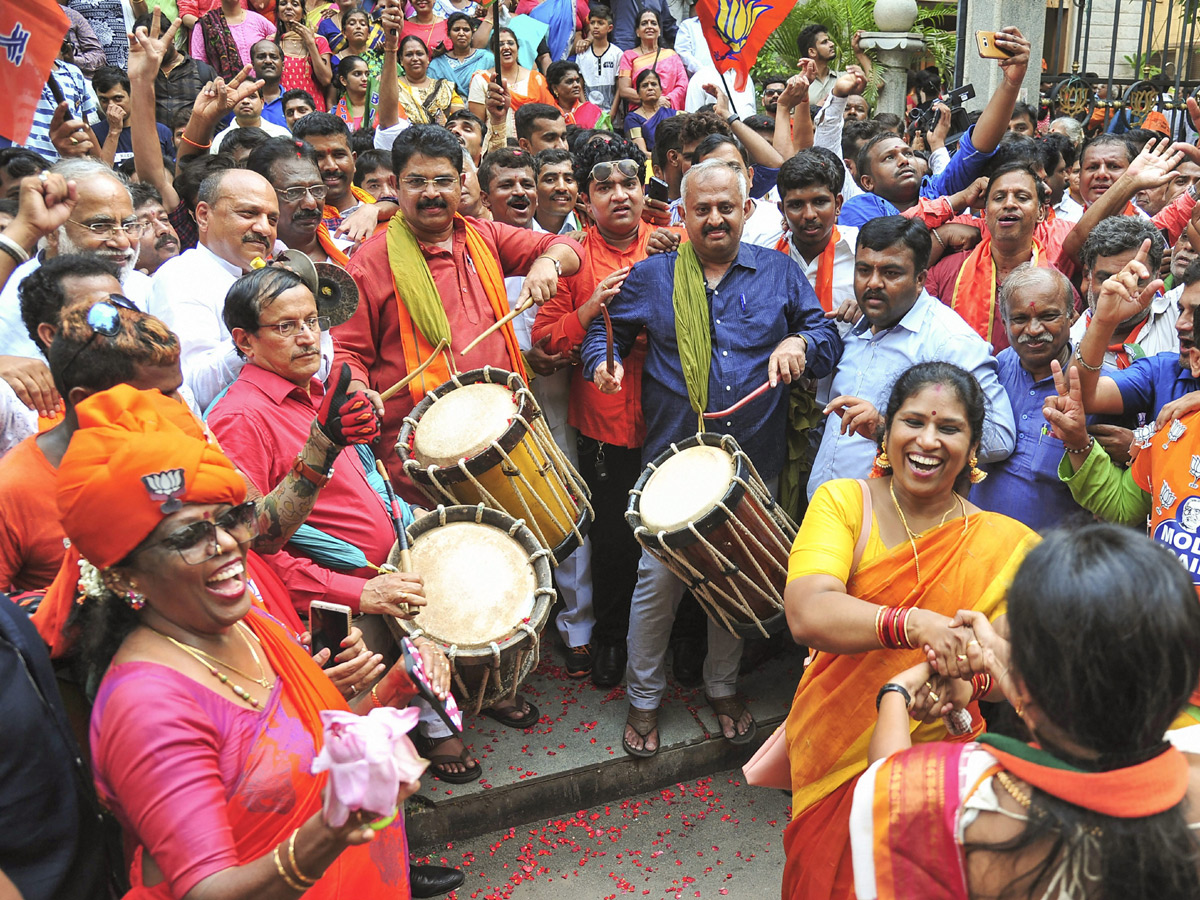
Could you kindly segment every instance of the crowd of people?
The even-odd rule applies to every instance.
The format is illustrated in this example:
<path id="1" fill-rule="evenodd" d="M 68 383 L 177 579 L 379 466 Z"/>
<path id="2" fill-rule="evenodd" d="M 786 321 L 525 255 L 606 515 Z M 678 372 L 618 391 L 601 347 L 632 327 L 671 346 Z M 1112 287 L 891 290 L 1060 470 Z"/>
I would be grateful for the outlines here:
<path id="1" fill-rule="evenodd" d="M 789 773 L 784 898 L 1195 897 L 1200 889 L 1195 755 L 1200 749 L 1200 357 L 1193 331 L 1200 294 L 1200 105 L 1191 99 L 1166 132 L 1059 117 L 1021 100 L 1031 45 L 1015 27 L 996 32 L 1000 84 L 959 135 L 931 73 L 917 73 L 908 106 L 933 104 L 907 120 L 881 112 L 870 59 L 855 38 L 842 70 L 826 25 L 803 29 L 797 73 L 733 91 L 712 64 L 698 19 L 677 2 L 574 4 L 570 22 L 544 22 L 535 2 L 224 0 L 65 2 L 71 28 L 23 145 L 0 149 L 0 583 L 0 609 L 0 711 L 13 734 L 1 762 L 0 827 L 0 876 L 26 897 L 240 898 L 441 896 L 463 881 L 457 870 L 411 863 L 402 803 L 420 784 L 403 783 L 394 809 L 362 810 L 334 827 L 313 761 L 323 746 L 321 711 L 413 706 L 427 777 L 463 785 L 484 771 L 441 703 L 464 690 L 454 653 L 429 633 L 400 641 L 393 623 L 436 610 L 421 573 L 403 570 L 407 531 L 443 501 L 414 478 L 404 434 L 461 373 L 490 369 L 518 374 L 545 425 L 551 463 L 579 477 L 577 539 L 555 548 L 553 641 L 564 673 L 628 698 L 620 745 L 633 758 L 655 757 L 668 681 L 702 690 L 726 741 L 749 746 L 761 736 L 738 677 L 771 652 L 805 661 L 786 723 L 762 748 Z M 707 575 L 656 550 L 629 523 L 631 491 L 700 430 L 735 448 L 741 488 L 799 531 L 777 562 L 783 597 L 752 639 L 711 604 L 708 583 L 739 568 L 725 563 Z M 518 680 L 469 711 L 521 731 L 540 721 Z M 312 603 L 346 606 L 354 622 L 341 646 L 312 652 Z M 679 487 L 683 534 L 716 508 L 703 467 Z M 461 425 L 471 446 L 490 444 L 483 410 Z M 416 653 L 426 686 L 403 661 Z"/>

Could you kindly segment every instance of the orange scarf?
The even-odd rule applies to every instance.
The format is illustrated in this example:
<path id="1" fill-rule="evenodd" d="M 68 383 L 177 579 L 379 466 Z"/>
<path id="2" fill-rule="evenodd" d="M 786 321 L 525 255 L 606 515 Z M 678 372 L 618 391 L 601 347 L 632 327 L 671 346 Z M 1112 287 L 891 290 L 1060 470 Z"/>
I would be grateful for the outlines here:
<path id="1" fill-rule="evenodd" d="M 991 256 L 991 237 L 985 232 L 983 239 L 963 263 L 955 282 L 950 307 L 955 309 L 974 331 L 991 345 L 997 298 L 996 283 L 997 273 L 995 264 Z M 1032 264 L 1037 267 L 1044 264 L 1045 251 L 1035 237 L 1032 248 Z"/>
<path id="2" fill-rule="evenodd" d="M 818 260 L 817 279 L 814 290 L 825 312 L 831 312 L 833 308 L 832 288 L 835 250 L 840 235 L 835 224 L 829 239 Z M 790 256 L 791 242 L 790 231 L 786 231 L 777 242 L 774 249 Z"/>
<path id="3" fill-rule="evenodd" d="M 478 230 L 462 216 L 456 214 L 456 220 L 463 223 L 467 250 L 497 321 L 510 311 L 502 272 L 496 258 Z M 434 345 L 417 328 L 403 299 L 394 274 L 406 261 L 393 258 L 389 246 L 389 263 L 392 268 L 401 342 L 406 371 L 411 372 L 432 355 Z M 449 380 L 450 372 L 444 355 L 440 355 L 420 376 L 408 385 L 413 404 L 419 403 L 426 393 Z M 511 321 L 500 329 L 508 352 L 510 368 L 528 382 L 524 361 Z M 475 335 L 464 336 L 468 342 Z"/>
<path id="4" fill-rule="evenodd" d="M 351 191 L 353 196 L 358 200 L 360 204 L 376 204 L 375 198 L 363 189 L 357 186 L 351 185 Z M 323 209 L 322 216 L 323 220 L 327 221 L 336 220 L 340 221 L 344 217 L 341 211 L 335 206 L 326 203 Z"/>
<path id="5" fill-rule="evenodd" d="M 317 232 L 317 237 L 319 244 L 326 253 L 330 261 L 344 268 L 348 265 L 349 258 L 335 243 L 327 225 L 322 221 L 319 225 Z"/>

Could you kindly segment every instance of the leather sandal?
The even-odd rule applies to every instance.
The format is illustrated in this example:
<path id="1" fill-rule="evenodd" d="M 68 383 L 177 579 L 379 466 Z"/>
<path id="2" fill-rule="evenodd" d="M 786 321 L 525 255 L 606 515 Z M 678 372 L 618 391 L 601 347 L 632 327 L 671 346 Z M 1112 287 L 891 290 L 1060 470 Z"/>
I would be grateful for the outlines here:
<path id="1" fill-rule="evenodd" d="M 747 712 L 747 707 L 738 696 L 717 698 L 709 697 L 706 692 L 705 697 L 710 707 L 718 717 L 725 716 L 729 718 L 733 724 L 734 736 L 724 738 L 734 745 L 742 745 L 750 743 L 755 738 L 757 731 L 757 725 L 752 716 L 750 726 L 745 733 L 739 734 L 737 730 L 737 725 L 743 714 Z M 725 735 L 722 727 L 721 732 L 723 738 Z"/>
<path id="2" fill-rule="evenodd" d="M 658 709 L 650 710 L 643 710 L 630 706 L 627 715 L 626 726 L 633 729 L 643 740 L 643 747 L 635 748 L 627 740 L 623 729 L 622 738 L 623 749 L 630 755 L 639 758 L 649 758 L 655 756 L 661 747 L 661 736 L 654 750 L 646 750 L 644 744 L 647 737 L 658 729 Z"/>
<path id="3" fill-rule="evenodd" d="M 429 761 L 429 770 L 437 779 L 454 784 L 465 784 L 479 779 L 483 771 L 479 762 L 471 757 L 468 749 L 464 744 L 461 753 L 436 753 L 436 749 L 456 738 L 455 734 L 433 739 L 414 732 L 411 737 L 418 752 Z M 445 766 L 458 762 L 465 767 L 465 771 L 459 772 L 448 771 Z"/>

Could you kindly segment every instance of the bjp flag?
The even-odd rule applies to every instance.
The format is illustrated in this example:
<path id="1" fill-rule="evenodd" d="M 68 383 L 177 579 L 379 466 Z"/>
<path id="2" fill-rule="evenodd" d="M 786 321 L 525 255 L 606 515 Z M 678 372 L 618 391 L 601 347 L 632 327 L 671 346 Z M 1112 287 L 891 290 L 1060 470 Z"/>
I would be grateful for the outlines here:
<path id="1" fill-rule="evenodd" d="M 698 0 L 694 8 L 718 71 L 735 73 L 735 89 L 744 90 L 751 70 L 767 38 L 785 19 L 795 4 L 789 0 Z"/>
<path id="2" fill-rule="evenodd" d="M 0 3 L 0 96 L 6 99 L 0 106 L 0 135 L 17 144 L 24 143 L 30 133 L 35 109 L 69 28 L 69 21 L 56 0 L 9 0 Z"/>

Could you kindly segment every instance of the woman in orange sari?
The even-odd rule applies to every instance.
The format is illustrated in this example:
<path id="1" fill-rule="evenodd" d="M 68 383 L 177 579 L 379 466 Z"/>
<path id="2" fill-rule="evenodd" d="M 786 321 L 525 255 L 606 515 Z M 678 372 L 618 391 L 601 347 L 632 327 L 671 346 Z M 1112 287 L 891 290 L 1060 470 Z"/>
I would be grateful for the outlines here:
<path id="1" fill-rule="evenodd" d="M 1001 515 L 982 511 L 965 500 L 983 427 L 985 404 L 982 390 L 970 373 L 948 363 L 920 363 L 899 376 L 888 402 L 875 474 L 871 481 L 837 480 L 821 486 L 814 495 L 792 549 L 784 605 L 793 638 L 814 652 L 799 685 L 786 724 L 793 796 L 793 819 L 785 833 L 784 897 L 800 900 L 853 897 L 849 834 L 849 811 L 853 780 L 867 768 L 867 746 L 875 719 L 875 692 L 895 671 L 924 661 L 926 646 L 951 668 L 962 664 L 970 634 L 949 627 L 959 608 L 972 608 L 993 619 L 1004 613 L 1004 593 L 1014 571 L 1037 537 L 1027 526 Z M 941 740 L 947 737 L 946 725 L 938 719 L 914 727 L 914 742 Z M 973 709 L 973 734 L 982 728 L 977 709 Z"/>
<path id="2" fill-rule="evenodd" d="M 1022 563 L 1007 594 L 1010 641 L 998 636 L 980 613 L 963 612 L 957 621 L 972 628 L 979 645 L 968 648 L 969 665 L 1011 701 L 1036 743 L 988 734 L 975 744 L 928 743 L 911 748 L 908 702 L 934 673 L 927 663 L 902 672 L 883 685 L 870 753 L 874 762 L 854 786 L 850 826 L 857 900 L 981 900 L 985 898 L 1105 898 L 1175 900 L 1200 896 L 1198 829 L 1200 825 L 1200 725 L 1168 732 L 1200 676 L 1200 610 L 1187 572 L 1166 548 L 1129 529 L 1110 524 L 1052 532 Z M 946 692 L 955 706 L 965 700 L 964 680 Z"/>
<path id="3" fill-rule="evenodd" d="M 84 661 L 103 676 L 93 710 L 90 741 L 98 793 L 125 828 L 134 850 L 131 897 L 141 900 L 193 897 L 266 899 L 292 897 L 408 898 L 408 856 L 403 816 L 372 824 L 396 809 L 354 813 L 342 828 L 327 825 L 322 812 L 325 777 L 310 774 L 324 737 L 319 712 L 348 709 L 339 692 L 287 630 L 250 600 L 245 556 L 256 522 L 254 506 L 245 502 L 246 484 L 229 460 L 208 443 L 185 406 L 123 385 L 78 403 L 79 426 L 59 468 L 58 499 L 65 532 L 100 574 L 82 633 Z M 414 691 L 402 669 L 394 669 L 355 703 L 359 712 L 405 700 Z M 397 805 L 419 785 L 402 785 Z"/>

